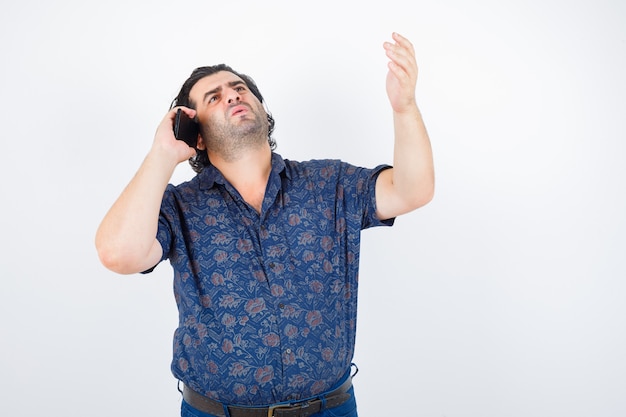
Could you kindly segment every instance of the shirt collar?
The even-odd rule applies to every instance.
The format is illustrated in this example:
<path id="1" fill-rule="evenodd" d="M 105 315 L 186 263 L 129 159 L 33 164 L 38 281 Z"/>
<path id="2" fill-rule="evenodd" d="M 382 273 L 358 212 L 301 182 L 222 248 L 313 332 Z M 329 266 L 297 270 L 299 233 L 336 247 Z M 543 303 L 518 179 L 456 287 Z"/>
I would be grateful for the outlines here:
<path id="1" fill-rule="evenodd" d="M 198 175 L 199 184 L 201 189 L 209 189 L 213 187 L 217 184 L 221 185 L 225 185 L 227 181 L 219 170 L 214 165 L 209 165 L 202 170 Z M 272 152 L 271 165 L 272 163 L 272 171 L 274 175 L 284 175 L 288 178 L 291 178 L 290 172 L 286 168 L 285 160 L 279 154 Z"/>

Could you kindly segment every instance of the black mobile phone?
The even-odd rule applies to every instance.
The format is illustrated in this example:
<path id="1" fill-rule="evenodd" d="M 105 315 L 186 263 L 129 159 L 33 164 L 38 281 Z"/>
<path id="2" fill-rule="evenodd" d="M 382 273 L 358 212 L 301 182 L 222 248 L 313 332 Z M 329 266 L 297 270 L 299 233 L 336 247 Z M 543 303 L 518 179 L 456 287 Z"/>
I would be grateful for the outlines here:
<path id="1" fill-rule="evenodd" d="M 199 131 L 199 127 L 197 123 L 192 119 L 184 112 L 180 109 L 178 109 L 176 115 L 174 123 L 174 134 L 177 140 L 181 140 L 185 142 L 191 147 L 196 148 Z"/>

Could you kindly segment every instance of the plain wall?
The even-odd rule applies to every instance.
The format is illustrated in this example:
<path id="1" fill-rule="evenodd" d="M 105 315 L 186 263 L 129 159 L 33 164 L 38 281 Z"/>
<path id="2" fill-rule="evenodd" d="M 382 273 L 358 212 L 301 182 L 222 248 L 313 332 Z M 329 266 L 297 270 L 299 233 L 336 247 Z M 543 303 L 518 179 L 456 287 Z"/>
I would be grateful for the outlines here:
<path id="1" fill-rule="evenodd" d="M 386 59 L 382 46 L 395 30 L 413 41 L 420 71 L 416 95 L 433 143 L 437 180 L 436 198 L 427 206 L 397 219 L 395 227 L 368 230 L 363 233 L 356 362 L 361 371 L 354 381 L 361 417 L 392 415 L 426 417 L 626 416 L 626 200 L 625 185 L 626 7 L 622 1 L 517 0 L 340 2 L 82 1 L 6 1 L 0 8 L 1 178 L 0 255 L 0 416 L 177 416 L 181 398 L 169 369 L 172 339 L 177 320 L 168 262 L 148 276 L 117 276 L 99 264 L 93 241 L 100 220 L 140 165 L 150 146 L 156 128 L 184 80 L 195 67 L 224 62 L 255 78 L 276 120 L 277 152 L 289 159 L 340 158 L 363 167 L 392 162 L 393 137 L 391 112 L 385 91 Z M 183 163 L 171 180 L 176 183 L 190 178 L 194 173 Z"/>

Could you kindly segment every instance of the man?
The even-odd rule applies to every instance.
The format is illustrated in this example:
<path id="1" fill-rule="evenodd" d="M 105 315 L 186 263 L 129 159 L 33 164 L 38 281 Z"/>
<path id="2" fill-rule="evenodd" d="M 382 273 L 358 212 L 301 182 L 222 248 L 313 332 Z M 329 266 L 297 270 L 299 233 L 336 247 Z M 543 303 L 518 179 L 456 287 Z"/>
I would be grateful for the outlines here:
<path id="1" fill-rule="evenodd" d="M 415 100 L 417 69 L 412 43 L 394 32 L 392 42 L 383 43 L 389 60 L 386 87 L 393 113 L 395 142 L 393 167 L 381 165 L 373 169 L 360 168 L 341 161 L 319 160 L 304 162 L 290 161 L 273 152 L 273 118 L 264 111 L 262 96 L 252 80 L 224 65 L 198 68 L 183 86 L 174 107 L 159 124 L 152 147 L 137 173 L 104 218 L 95 238 L 100 260 L 108 268 L 120 274 L 147 272 L 164 259 L 169 259 L 174 271 L 174 289 L 179 312 L 179 326 L 174 337 L 173 375 L 183 383 L 182 416 L 357 416 L 350 371 L 356 328 L 356 302 L 360 231 L 371 226 L 392 225 L 394 218 L 430 202 L 434 188 L 434 172 L 430 142 Z M 174 138 L 173 123 L 178 107 L 198 122 L 200 129 L 195 149 Z M 188 159 L 199 175 L 179 186 L 167 185 L 177 164 Z"/>

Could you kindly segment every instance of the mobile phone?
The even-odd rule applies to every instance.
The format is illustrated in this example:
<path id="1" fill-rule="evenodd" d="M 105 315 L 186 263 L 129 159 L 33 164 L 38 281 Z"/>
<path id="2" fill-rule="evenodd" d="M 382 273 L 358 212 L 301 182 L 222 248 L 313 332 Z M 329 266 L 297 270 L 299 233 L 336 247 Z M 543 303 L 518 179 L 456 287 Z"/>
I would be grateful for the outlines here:
<path id="1" fill-rule="evenodd" d="M 181 140 L 188 144 L 191 148 L 196 148 L 199 131 L 199 127 L 197 122 L 192 119 L 184 112 L 180 109 L 178 109 L 175 117 L 174 126 L 174 135 L 176 139 Z"/>

